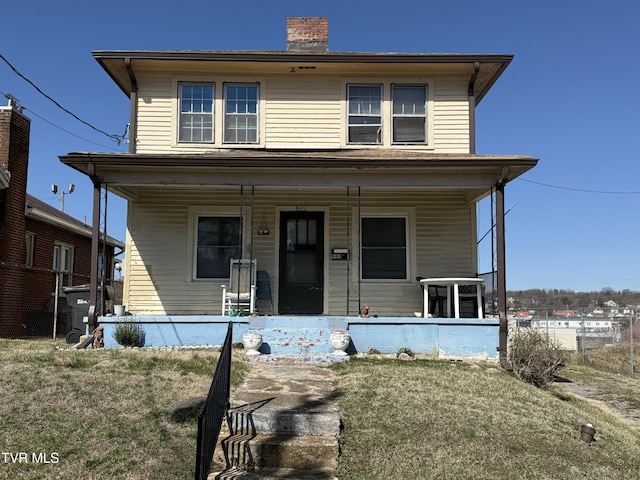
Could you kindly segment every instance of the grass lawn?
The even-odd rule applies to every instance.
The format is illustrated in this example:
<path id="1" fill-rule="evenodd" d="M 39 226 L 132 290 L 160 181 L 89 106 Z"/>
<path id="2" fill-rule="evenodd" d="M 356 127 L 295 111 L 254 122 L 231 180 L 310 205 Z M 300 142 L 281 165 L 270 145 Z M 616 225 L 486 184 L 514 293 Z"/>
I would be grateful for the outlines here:
<path id="1" fill-rule="evenodd" d="M 56 345 L 67 346 L 62 342 L 39 340 L 0 340 L 0 452 L 13 453 L 19 461 L 13 464 L 11 456 L 0 454 L 0 479 L 188 479 L 194 476 L 197 421 L 177 423 L 168 420 L 167 409 L 176 402 L 193 396 L 206 396 L 218 358 L 218 353 L 203 351 L 162 352 L 146 350 L 139 351 L 116 349 L 77 351 L 55 349 Z M 232 383 L 237 385 L 248 366 L 244 361 L 233 362 Z M 16 456 L 21 452 L 27 453 L 28 463 Z M 40 463 L 32 463 L 32 453 L 39 457 Z M 43 463 L 43 452 L 50 463 Z"/>
<path id="2" fill-rule="evenodd" d="M 345 428 L 340 437 L 341 453 L 338 476 L 341 480 L 358 479 L 640 479 L 640 429 L 598 405 L 578 399 L 557 385 L 546 391 L 528 385 L 498 367 L 457 362 L 354 359 L 331 367 L 337 374 L 337 398 Z M 219 354 L 205 351 L 170 352 L 118 350 L 74 351 L 55 349 L 64 343 L 41 340 L 0 340 L 0 450 L 6 453 L 28 453 L 29 463 L 12 463 L 11 458 L 0 454 L 0 479 L 193 479 L 197 422 L 174 423 L 169 420 L 165 410 L 182 399 L 207 393 Z M 234 356 L 232 384 L 237 385 L 252 365 Z M 597 430 L 596 441 L 589 445 L 579 439 L 580 425 L 591 422 Z M 569 378 L 600 379 L 585 367 L 567 369 Z M 55 464 L 32 463 L 31 453 L 44 454 Z"/>
<path id="3" fill-rule="evenodd" d="M 519 380 L 512 374 L 493 366 L 441 361 L 353 360 L 332 367 L 338 375 L 338 404 L 343 415 L 344 431 L 341 437 L 339 479 L 585 479 L 640 479 L 640 430 L 591 403 L 574 397 L 557 385 L 546 391 L 538 389 Z M 596 428 L 596 441 L 588 444 L 579 439 L 581 424 L 590 423 Z"/>

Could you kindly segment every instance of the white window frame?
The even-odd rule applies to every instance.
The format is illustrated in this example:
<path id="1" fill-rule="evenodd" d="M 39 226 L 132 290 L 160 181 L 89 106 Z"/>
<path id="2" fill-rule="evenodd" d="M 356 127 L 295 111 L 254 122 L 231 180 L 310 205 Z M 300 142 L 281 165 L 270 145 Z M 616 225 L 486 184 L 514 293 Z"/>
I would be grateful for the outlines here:
<path id="1" fill-rule="evenodd" d="M 257 82 L 225 82 L 223 85 L 223 124 L 222 140 L 223 144 L 242 145 L 256 145 L 260 143 L 260 84 Z M 228 89 L 238 87 L 255 88 L 256 93 L 255 104 L 255 112 L 229 112 L 227 109 Z M 254 141 L 247 141 L 232 140 L 227 138 L 227 134 L 228 124 L 230 124 L 232 119 L 237 119 L 242 117 L 253 117 L 255 122 L 255 135 L 256 137 Z M 249 128 L 241 129 L 247 133 L 253 130 Z"/>
<path id="2" fill-rule="evenodd" d="M 383 142 L 382 135 L 384 124 L 384 86 L 380 83 L 348 83 L 346 86 L 346 140 L 349 145 L 381 145 Z M 356 88 L 377 88 L 380 94 L 379 113 L 377 114 L 369 112 L 351 112 L 351 87 Z M 352 128 L 356 128 L 377 127 L 377 129 L 375 141 L 369 142 L 359 142 L 350 140 Z M 364 118 L 367 117 L 380 117 L 380 123 L 355 123 L 351 123 L 352 118 Z"/>
<path id="3" fill-rule="evenodd" d="M 198 224 L 198 219 L 204 217 L 226 217 L 230 218 L 241 219 L 242 238 L 243 242 L 241 253 L 242 259 L 247 249 L 247 228 L 250 228 L 247 224 L 248 213 L 246 207 L 240 217 L 239 212 L 231 209 L 201 206 L 192 206 L 188 208 L 189 216 L 188 222 L 187 249 L 187 271 L 186 282 L 207 283 L 205 282 L 218 283 L 224 280 L 228 280 L 229 277 L 197 277 Z"/>
<path id="4" fill-rule="evenodd" d="M 66 243 L 55 241 L 54 245 L 52 263 L 52 268 L 56 275 L 62 272 L 62 281 L 59 286 L 59 288 L 71 286 L 73 285 L 73 276 L 74 266 L 75 248 L 74 246 Z"/>
<path id="5" fill-rule="evenodd" d="M 403 209 L 390 209 L 382 211 L 369 211 L 363 210 L 360 215 L 358 222 L 359 233 L 358 238 L 358 248 L 360 252 L 359 278 L 361 282 L 384 283 L 405 283 L 409 281 L 411 277 L 413 257 L 412 253 L 414 249 L 411 232 L 415 230 L 414 220 L 415 216 L 411 210 Z M 362 220 L 365 218 L 403 218 L 405 221 L 405 271 L 406 273 L 404 278 L 363 278 L 363 271 L 364 261 L 362 235 Z"/>
<path id="6" fill-rule="evenodd" d="M 25 250 L 26 254 L 25 263 L 26 267 L 34 267 L 35 249 L 35 234 L 30 232 L 25 232 Z"/>
<path id="7" fill-rule="evenodd" d="M 178 82 L 178 117 L 177 140 L 179 144 L 211 144 L 215 143 L 215 136 L 216 132 L 215 125 L 216 87 L 214 82 L 184 81 Z M 211 104 L 211 112 L 204 112 L 190 111 L 182 112 L 183 88 L 188 86 L 198 86 L 209 87 L 212 89 Z M 211 139 L 202 140 L 184 139 L 181 136 L 183 125 L 183 119 L 188 116 L 193 117 L 200 116 L 204 120 L 209 117 L 210 128 L 211 132 Z M 203 132 L 205 131 L 204 126 L 199 129 Z"/>
<path id="8" fill-rule="evenodd" d="M 341 83 L 343 103 L 341 107 L 342 120 L 341 125 L 342 137 L 341 144 L 344 149 L 358 149 L 366 145 L 370 148 L 410 149 L 429 151 L 435 151 L 434 130 L 434 107 L 433 88 L 434 80 L 430 77 L 399 78 L 395 77 L 379 77 L 367 79 L 364 83 L 361 78 L 354 77 L 342 79 Z M 426 143 L 393 143 L 393 116 L 392 85 L 424 86 L 426 90 L 426 120 L 425 124 L 426 136 Z M 349 143 L 349 95 L 348 90 L 350 85 L 378 85 L 382 85 L 382 113 L 380 139 L 380 143 Z"/>
<path id="9" fill-rule="evenodd" d="M 401 83 L 393 83 L 390 85 L 391 91 L 391 140 L 393 145 L 425 145 L 428 143 L 429 123 L 428 109 L 429 99 L 429 89 L 427 84 Z M 408 112 L 396 113 L 395 111 L 396 99 L 394 94 L 396 88 L 420 88 L 424 89 L 425 99 L 424 110 L 424 114 L 413 112 Z M 424 119 L 424 129 L 423 133 L 424 137 L 424 141 L 416 141 L 412 142 L 400 141 L 395 141 L 396 127 L 396 119 L 401 119 L 403 118 L 420 118 Z"/>

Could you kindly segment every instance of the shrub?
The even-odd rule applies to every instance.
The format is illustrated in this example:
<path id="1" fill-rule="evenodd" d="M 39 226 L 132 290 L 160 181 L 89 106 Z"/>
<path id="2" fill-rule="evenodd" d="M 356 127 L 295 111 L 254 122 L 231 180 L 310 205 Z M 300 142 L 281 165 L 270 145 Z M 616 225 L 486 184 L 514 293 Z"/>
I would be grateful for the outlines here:
<path id="1" fill-rule="evenodd" d="M 118 322 L 112 335 L 116 342 L 125 347 L 142 347 L 145 345 L 146 333 L 143 327 L 138 323 L 131 321 L 125 321 L 123 322 Z"/>
<path id="2" fill-rule="evenodd" d="M 558 370 L 563 367 L 570 355 L 560 348 L 559 344 L 548 336 L 545 332 L 531 328 L 527 328 L 518 331 L 511 337 L 509 353 L 509 359 L 516 374 L 523 380 L 539 388 L 547 388 L 553 381 Z"/>
<path id="3" fill-rule="evenodd" d="M 403 347 L 399 348 L 396 354 L 396 356 L 400 356 L 403 352 L 404 353 L 408 355 L 413 358 L 415 357 L 415 353 L 413 352 L 411 348 L 407 347 Z"/>

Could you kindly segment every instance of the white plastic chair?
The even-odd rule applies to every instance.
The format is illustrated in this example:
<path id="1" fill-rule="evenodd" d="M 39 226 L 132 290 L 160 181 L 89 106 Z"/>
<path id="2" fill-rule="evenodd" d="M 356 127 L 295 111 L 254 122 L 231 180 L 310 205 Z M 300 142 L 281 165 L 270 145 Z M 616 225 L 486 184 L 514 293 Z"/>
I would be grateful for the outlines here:
<path id="1" fill-rule="evenodd" d="M 255 311 L 256 293 L 256 280 L 257 264 L 256 259 L 230 259 L 230 272 L 229 285 L 222 285 L 222 315 L 232 315 L 236 316 L 249 315 Z"/>

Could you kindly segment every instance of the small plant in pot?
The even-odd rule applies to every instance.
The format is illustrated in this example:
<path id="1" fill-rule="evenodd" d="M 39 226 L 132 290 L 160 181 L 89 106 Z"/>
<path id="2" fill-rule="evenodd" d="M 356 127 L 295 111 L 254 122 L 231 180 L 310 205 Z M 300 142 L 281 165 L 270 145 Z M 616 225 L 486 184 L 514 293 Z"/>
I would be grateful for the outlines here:
<path id="1" fill-rule="evenodd" d="M 131 321 L 117 322 L 112 336 L 119 345 L 126 347 L 142 347 L 145 345 L 146 333 L 143 327 L 139 323 Z"/>

